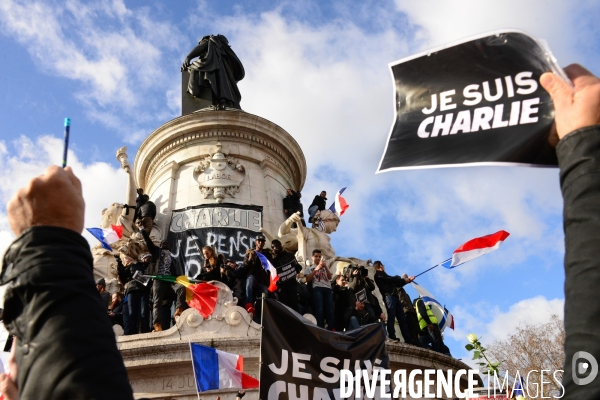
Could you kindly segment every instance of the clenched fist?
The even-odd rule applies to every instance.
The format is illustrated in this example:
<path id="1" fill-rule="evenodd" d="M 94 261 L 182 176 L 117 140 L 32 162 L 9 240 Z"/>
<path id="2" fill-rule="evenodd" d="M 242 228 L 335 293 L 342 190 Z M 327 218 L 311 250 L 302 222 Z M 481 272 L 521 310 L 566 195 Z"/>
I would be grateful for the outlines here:
<path id="1" fill-rule="evenodd" d="M 20 189 L 7 205 L 9 225 L 17 237 L 26 229 L 33 226 L 55 226 L 70 229 L 79 233 L 83 230 L 85 204 L 82 194 L 81 182 L 73 173 L 69 166 L 64 169 L 57 166 L 49 166 L 43 175 L 31 180 L 27 186 Z"/>

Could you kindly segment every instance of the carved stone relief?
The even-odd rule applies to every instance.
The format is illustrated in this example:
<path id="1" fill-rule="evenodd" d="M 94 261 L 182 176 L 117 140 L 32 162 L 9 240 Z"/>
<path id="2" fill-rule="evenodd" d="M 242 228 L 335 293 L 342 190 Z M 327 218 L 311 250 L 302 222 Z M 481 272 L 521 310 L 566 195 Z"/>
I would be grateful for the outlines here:
<path id="1" fill-rule="evenodd" d="M 208 156 L 197 164 L 194 170 L 194 176 L 205 199 L 212 195 L 215 200 L 219 203 L 223 202 L 226 196 L 234 197 L 240 191 L 239 187 L 245 176 L 245 168 L 237 159 L 228 156 L 221 151 L 221 144 L 217 142 L 217 151 L 213 154 Z"/>

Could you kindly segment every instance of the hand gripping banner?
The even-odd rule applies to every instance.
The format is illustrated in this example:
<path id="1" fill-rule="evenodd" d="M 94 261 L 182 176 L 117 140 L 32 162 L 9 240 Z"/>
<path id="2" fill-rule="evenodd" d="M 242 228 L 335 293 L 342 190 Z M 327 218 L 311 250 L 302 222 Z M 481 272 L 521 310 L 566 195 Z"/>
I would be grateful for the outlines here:
<path id="1" fill-rule="evenodd" d="M 340 333 L 330 332 L 315 325 L 297 313 L 275 300 L 264 299 L 263 328 L 261 342 L 261 361 L 259 398 L 264 400 L 311 399 L 340 399 L 340 370 L 371 370 L 375 367 L 389 368 L 389 357 L 385 346 L 386 334 L 382 324 L 371 324 L 349 332 Z"/>
<path id="2" fill-rule="evenodd" d="M 402 169 L 506 164 L 551 167 L 557 166 L 556 154 L 547 139 L 554 120 L 554 110 L 549 94 L 539 85 L 539 78 L 544 72 L 553 71 L 568 80 L 547 50 L 534 39 L 519 31 L 505 31 L 480 37 L 410 57 L 390 64 L 395 86 L 396 116 L 377 172 Z"/>

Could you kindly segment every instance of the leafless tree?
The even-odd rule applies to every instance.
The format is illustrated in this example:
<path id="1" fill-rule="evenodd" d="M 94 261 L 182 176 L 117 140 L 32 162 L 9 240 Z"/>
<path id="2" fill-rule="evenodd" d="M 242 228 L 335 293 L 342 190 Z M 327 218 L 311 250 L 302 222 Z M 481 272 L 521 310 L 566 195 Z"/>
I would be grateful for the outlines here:
<path id="1" fill-rule="evenodd" d="M 529 391 L 530 395 L 525 394 L 527 398 L 542 398 L 541 387 L 541 371 L 545 370 L 544 377 L 543 396 L 561 396 L 561 387 L 555 379 L 562 380 L 562 372 L 554 373 L 563 369 L 564 359 L 564 344 L 565 334 L 563 322 L 557 315 L 553 315 L 548 323 L 535 325 L 527 324 L 521 326 L 505 340 L 494 342 L 488 349 L 489 354 L 498 361 L 503 361 L 500 367 L 502 371 L 507 371 L 513 377 L 519 372 Z"/>

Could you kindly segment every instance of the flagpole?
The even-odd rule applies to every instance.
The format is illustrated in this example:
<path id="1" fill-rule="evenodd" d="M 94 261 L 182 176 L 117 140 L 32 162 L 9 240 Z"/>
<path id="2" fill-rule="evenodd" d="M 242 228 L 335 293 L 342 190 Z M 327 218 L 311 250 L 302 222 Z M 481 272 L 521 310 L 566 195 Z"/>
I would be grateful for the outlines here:
<path id="1" fill-rule="evenodd" d="M 198 385 L 194 363 L 193 354 L 191 344 L 191 340 L 188 336 L 188 340 L 190 349 L 190 353 L 193 370 L 194 376 L 194 380 L 196 383 L 196 385 L 198 400 L 200 400 Z"/>
<path id="2" fill-rule="evenodd" d="M 446 262 L 451 260 L 453 258 L 450 258 L 446 260 L 426 270 L 422 272 L 417 275 L 415 275 L 415 278 L 441 265 Z"/>

